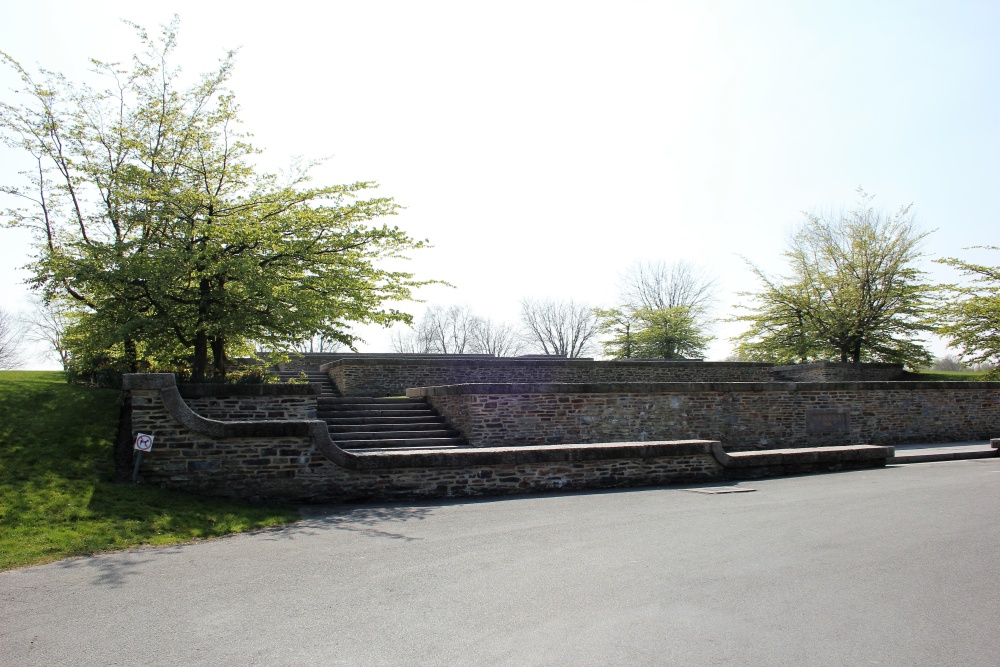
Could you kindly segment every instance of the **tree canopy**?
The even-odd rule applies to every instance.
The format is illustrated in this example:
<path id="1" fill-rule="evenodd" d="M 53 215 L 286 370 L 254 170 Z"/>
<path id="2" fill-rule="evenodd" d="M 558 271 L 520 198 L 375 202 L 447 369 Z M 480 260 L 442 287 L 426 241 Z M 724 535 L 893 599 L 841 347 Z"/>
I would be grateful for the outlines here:
<path id="1" fill-rule="evenodd" d="M 659 261 L 632 264 L 621 276 L 620 289 L 621 305 L 608 309 L 597 309 L 600 332 L 606 337 L 602 342 L 605 354 L 614 359 L 646 358 L 677 359 L 702 357 L 712 337 L 707 332 L 710 325 L 709 311 L 715 298 L 716 281 L 707 271 L 683 260 L 671 263 Z"/>
<path id="2" fill-rule="evenodd" d="M 626 307 L 597 310 L 601 325 L 601 332 L 610 336 L 603 343 L 605 355 L 615 359 L 690 359 L 703 357 L 712 336 L 706 335 L 688 306 L 666 308 L 645 308 L 633 309 Z"/>
<path id="3" fill-rule="evenodd" d="M 920 336 L 933 329 L 930 317 L 932 287 L 924 282 L 925 273 L 916 266 L 922 255 L 920 248 L 928 233 L 918 228 L 907 205 L 890 215 L 872 205 L 872 197 L 859 190 L 860 200 L 855 209 L 836 215 L 808 215 L 792 236 L 783 254 L 788 264 L 789 274 L 772 278 L 751 263 L 751 269 L 762 284 L 759 291 L 742 293 L 750 302 L 737 306 L 749 312 L 734 319 L 750 324 L 748 331 L 736 338 L 738 355 L 741 359 L 790 363 L 824 360 L 896 362 L 919 368 L 931 360 Z"/>
<path id="4" fill-rule="evenodd" d="M 139 366 L 188 364 L 195 379 L 206 373 L 210 351 L 215 374 L 225 374 L 227 356 L 259 346 L 278 351 L 291 349 L 314 336 L 353 345 L 349 324 L 409 322 L 410 316 L 387 304 L 410 300 L 412 288 L 422 284 L 409 273 L 381 268 L 380 262 L 423 246 L 396 227 L 372 222 L 397 212 L 398 206 L 391 198 L 369 196 L 373 182 L 316 187 L 309 182 L 312 163 L 297 163 L 284 175 L 261 173 L 254 166 L 256 151 L 240 128 L 237 103 L 227 86 L 235 56 L 228 52 L 219 67 L 185 88 L 169 60 L 177 44 L 177 19 L 154 38 L 134 25 L 144 50 L 128 65 L 91 61 L 103 87 L 77 86 L 58 73 L 42 70 L 37 78 L 4 52 L 0 59 L 17 73 L 22 84 L 13 101 L 0 101 L 0 128 L 7 145 L 32 157 L 25 183 L 1 188 L 21 203 L 5 211 L 9 224 L 34 229 L 37 243 L 30 269 L 32 285 L 50 299 L 69 297 L 79 309 L 67 338 L 80 358 L 90 353 L 135 371 Z"/>
<path id="5" fill-rule="evenodd" d="M 993 375 L 997 375 L 1000 364 L 1000 266 L 989 266 L 974 263 L 955 258 L 943 258 L 936 261 L 956 268 L 971 281 L 961 285 L 950 285 L 946 287 L 950 297 L 942 302 L 940 313 L 943 323 L 938 332 L 950 339 L 949 345 L 958 349 L 963 361 L 973 364 L 994 365 Z M 984 250 L 1000 251 L 999 246 L 980 246 Z"/>

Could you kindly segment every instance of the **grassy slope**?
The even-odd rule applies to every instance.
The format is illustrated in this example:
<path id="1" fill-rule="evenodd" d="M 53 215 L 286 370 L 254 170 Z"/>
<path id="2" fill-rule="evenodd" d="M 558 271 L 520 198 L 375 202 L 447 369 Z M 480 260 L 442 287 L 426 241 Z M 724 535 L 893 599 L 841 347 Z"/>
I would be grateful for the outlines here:
<path id="1" fill-rule="evenodd" d="M 118 411 L 116 391 L 68 385 L 60 372 L 0 372 L 0 570 L 80 555 L 147 544 L 164 545 L 285 523 L 299 518 L 292 508 L 263 508 L 240 503 L 194 497 L 139 485 L 111 483 L 112 449 Z"/>

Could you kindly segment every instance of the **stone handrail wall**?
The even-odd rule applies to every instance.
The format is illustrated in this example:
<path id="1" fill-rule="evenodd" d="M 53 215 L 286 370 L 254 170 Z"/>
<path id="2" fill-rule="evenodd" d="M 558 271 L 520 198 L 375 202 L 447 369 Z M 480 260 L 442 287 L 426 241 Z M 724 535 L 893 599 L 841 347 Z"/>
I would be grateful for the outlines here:
<path id="1" fill-rule="evenodd" d="M 318 388 L 308 384 L 260 384 L 242 385 L 180 384 L 178 390 L 185 403 L 196 413 L 210 419 L 226 421 L 259 420 L 296 420 L 316 418 Z"/>
<path id="2" fill-rule="evenodd" d="M 550 384 L 472 384 L 410 389 L 408 396 L 425 398 L 477 447 L 525 445 L 677 439 L 720 440 L 727 450 L 860 444 L 886 445 L 919 442 L 941 442 L 988 439 L 1000 432 L 1000 382 L 731 383 L 694 383 Z"/>
<path id="3" fill-rule="evenodd" d="M 573 382 L 602 383 L 629 382 L 695 382 L 699 381 L 758 382 L 771 380 L 771 364 L 756 363 L 647 360 L 605 361 L 556 357 L 504 358 L 476 355 L 346 355 L 321 365 L 342 394 L 349 396 L 403 396 L 408 388 L 470 383 L 550 383 Z"/>

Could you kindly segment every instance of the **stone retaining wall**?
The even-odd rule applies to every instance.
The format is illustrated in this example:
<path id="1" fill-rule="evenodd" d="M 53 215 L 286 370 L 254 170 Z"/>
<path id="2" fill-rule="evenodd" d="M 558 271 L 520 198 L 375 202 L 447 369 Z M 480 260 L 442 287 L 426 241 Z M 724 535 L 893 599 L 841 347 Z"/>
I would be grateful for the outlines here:
<path id="1" fill-rule="evenodd" d="M 170 374 L 126 375 L 124 382 L 131 404 L 132 432 L 154 435 L 154 449 L 144 457 L 140 471 L 142 482 L 189 492 L 262 501 L 321 502 L 340 500 L 398 499 L 509 494 L 567 489 L 610 488 L 720 479 L 725 473 L 717 458 L 726 456 L 717 443 L 703 441 L 591 444 L 587 445 L 394 452 L 350 453 L 339 449 L 330 440 L 325 423 L 315 420 L 219 421 L 196 414 L 181 397 Z"/>
<path id="2" fill-rule="evenodd" d="M 860 444 L 887 445 L 920 442 L 947 442 L 988 439 L 1000 432 L 1000 382 L 865 382 L 861 383 L 711 383 L 537 384 L 463 385 L 410 389 L 408 396 L 425 398 L 477 447 L 620 441 L 652 441 L 670 439 L 701 439 L 721 441 L 727 450 Z"/>
<path id="3" fill-rule="evenodd" d="M 596 361 L 592 359 L 568 359 L 560 357 L 504 358 L 468 355 L 348 355 L 321 365 L 341 393 L 347 396 L 401 396 L 410 388 L 468 383 L 530 383 L 575 382 L 603 383 L 620 382 L 722 381 L 739 382 L 767 381 L 771 379 L 771 364 L 724 362 L 646 360 L 612 361 Z"/>
<path id="4" fill-rule="evenodd" d="M 857 364 L 847 363 L 819 362 L 817 363 L 776 366 L 772 368 L 773 380 L 784 381 L 809 382 L 856 382 L 879 381 L 897 381 L 906 377 L 903 364 L 873 363 Z"/>
<path id="5" fill-rule="evenodd" d="M 307 384 L 216 385 L 210 384 L 183 384 L 178 386 L 181 397 L 193 411 L 207 418 L 227 421 L 281 419 L 316 419 L 316 397 L 319 392 L 317 388 Z"/>

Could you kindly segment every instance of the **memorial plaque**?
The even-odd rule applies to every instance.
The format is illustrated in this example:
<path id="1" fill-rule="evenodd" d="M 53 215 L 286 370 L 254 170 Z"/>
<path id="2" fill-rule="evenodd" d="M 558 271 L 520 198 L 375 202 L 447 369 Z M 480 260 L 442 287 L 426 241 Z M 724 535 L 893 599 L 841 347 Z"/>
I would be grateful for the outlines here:
<path id="1" fill-rule="evenodd" d="M 845 409 L 815 409 L 811 410 L 806 410 L 806 432 L 809 434 L 847 434 L 849 431 L 849 412 Z"/>

